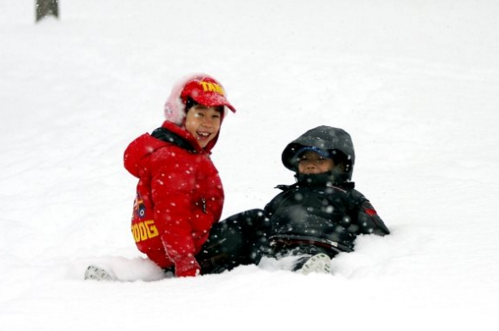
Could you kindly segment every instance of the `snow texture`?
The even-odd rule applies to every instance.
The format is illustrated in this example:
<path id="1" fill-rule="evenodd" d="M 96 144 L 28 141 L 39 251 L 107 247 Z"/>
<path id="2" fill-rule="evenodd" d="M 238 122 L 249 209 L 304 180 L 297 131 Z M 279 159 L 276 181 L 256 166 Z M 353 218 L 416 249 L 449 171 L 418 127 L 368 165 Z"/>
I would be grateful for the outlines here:
<path id="1" fill-rule="evenodd" d="M 196 1 L 60 0 L 60 19 L 48 18 L 36 24 L 33 0 L 1 0 L 0 5 L 0 204 L 0 329 L 9 331 L 20 330 L 256 330 L 330 330 L 450 330 L 455 329 L 498 330 L 497 313 L 499 302 L 499 225 L 495 200 L 499 194 L 499 2 L 492 0 L 343 1 L 309 0 Z M 392 232 L 389 237 L 361 236 L 355 252 L 332 259 L 333 275 L 313 274 L 306 276 L 269 267 L 245 266 L 224 274 L 185 279 L 162 279 L 160 270 L 137 252 L 129 228 L 136 181 L 122 166 L 123 150 L 132 139 L 162 124 L 163 106 L 174 81 L 194 72 L 207 72 L 221 81 L 238 113 L 227 115 L 213 157 L 227 191 L 224 217 L 249 208 L 261 207 L 279 192 L 272 187 L 293 182 L 292 174 L 281 165 L 280 155 L 285 145 L 310 128 L 323 124 L 345 129 L 353 136 L 357 157 L 353 178 L 359 190 L 368 196 Z M 84 270 L 90 262 L 110 269 L 122 282 L 83 281 Z"/>

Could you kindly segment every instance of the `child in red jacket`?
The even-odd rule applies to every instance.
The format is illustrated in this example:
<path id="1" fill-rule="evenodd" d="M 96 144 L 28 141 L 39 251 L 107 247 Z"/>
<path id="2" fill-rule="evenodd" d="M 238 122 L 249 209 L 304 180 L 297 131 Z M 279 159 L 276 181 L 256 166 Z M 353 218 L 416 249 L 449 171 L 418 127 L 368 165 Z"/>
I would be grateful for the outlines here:
<path id="1" fill-rule="evenodd" d="M 210 158 L 210 152 L 217 142 L 221 124 L 226 112 L 226 107 L 235 112 L 235 108 L 227 100 L 224 89 L 220 83 L 208 75 L 201 74 L 188 77 L 175 85 L 165 105 L 165 122 L 151 134 L 145 133 L 133 141 L 126 149 L 124 156 L 124 164 L 126 169 L 139 180 L 137 186 L 137 195 L 134 203 L 131 230 L 138 249 L 145 254 L 161 268 L 174 270 L 176 277 L 195 276 L 200 273 L 200 267 L 195 257 L 207 239 L 212 225 L 220 219 L 224 200 L 224 192 L 218 172 Z M 100 279 L 109 277 L 100 275 L 102 271 L 95 267 L 87 278 Z"/>

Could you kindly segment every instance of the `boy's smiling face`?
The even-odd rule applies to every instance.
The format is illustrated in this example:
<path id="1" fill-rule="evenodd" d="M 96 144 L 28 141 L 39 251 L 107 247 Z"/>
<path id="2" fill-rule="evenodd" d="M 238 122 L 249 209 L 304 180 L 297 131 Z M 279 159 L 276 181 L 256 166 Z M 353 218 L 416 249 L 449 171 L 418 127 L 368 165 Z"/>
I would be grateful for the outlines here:
<path id="1" fill-rule="evenodd" d="M 333 169 L 335 165 L 331 158 L 326 158 L 313 151 L 305 151 L 300 157 L 298 163 L 298 172 L 302 174 L 318 174 L 323 173 L 329 171 Z"/>
<path id="2" fill-rule="evenodd" d="M 220 129 L 221 121 L 221 113 L 218 107 L 207 107 L 200 105 L 193 105 L 186 114 L 186 120 L 185 124 L 186 130 L 190 132 L 195 137 L 202 148 L 206 147 L 210 141 L 216 137 Z"/>

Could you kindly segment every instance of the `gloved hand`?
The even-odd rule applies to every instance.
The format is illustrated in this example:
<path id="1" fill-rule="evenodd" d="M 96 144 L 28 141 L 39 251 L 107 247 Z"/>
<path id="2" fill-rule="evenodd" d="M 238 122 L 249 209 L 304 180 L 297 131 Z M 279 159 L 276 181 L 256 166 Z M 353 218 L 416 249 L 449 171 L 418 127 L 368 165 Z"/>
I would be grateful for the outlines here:
<path id="1" fill-rule="evenodd" d="M 200 274 L 200 267 L 196 259 L 191 255 L 182 258 L 175 261 L 175 273 L 176 277 L 189 277 L 196 276 Z"/>

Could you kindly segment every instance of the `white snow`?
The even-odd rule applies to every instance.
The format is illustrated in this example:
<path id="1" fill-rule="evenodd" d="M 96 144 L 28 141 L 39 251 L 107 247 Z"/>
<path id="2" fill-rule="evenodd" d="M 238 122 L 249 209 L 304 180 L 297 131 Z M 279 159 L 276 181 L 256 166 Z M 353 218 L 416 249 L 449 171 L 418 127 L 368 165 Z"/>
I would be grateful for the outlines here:
<path id="1" fill-rule="evenodd" d="M 499 226 L 496 202 L 499 192 L 499 2 L 492 0 L 341 1 L 311 0 L 194 1 L 60 0 L 60 20 L 49 18 L 35 25 L 34 0 L 1 0 L 0 7 L 0 321 L 1 330 L 289 330 L 379 330 L 496 330 L 499 299 Z M 263 206 L 278 192 L 273 186 L 293 183 L 293 175 L 281 165 L 280 156 L 285 145 L 310 128 L 323 124 L 344 128 L 353 136 L 357 157 L 354 179 L 358 189 L 369 198 L 393 233 L 389 237 L 358 237 L 356 252 L 338 256 L 332 262 L 333 275 L 302 275 L 248 265 L 227 273 L 187 279 L 160 279 L 160 272 L 136 250 L 129 228 L 136 181 L 122 166 L 123 150 L 132 139 L 161 125 L 162 107 L 175 80 L 192 72 L 207 72 L 223 82 L 238 113 L 226 117 L 213 157 L 227 191 L 224 218 L 243 210 Z M 89 262 L 107 266 L 124 282 L 94 282 L 81 280 Z"/>

